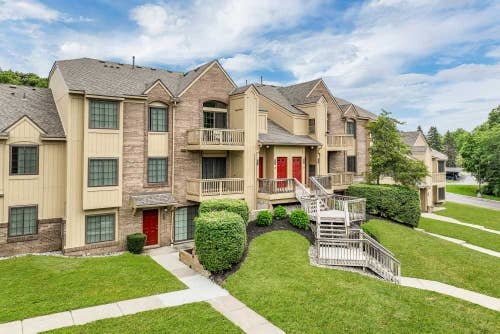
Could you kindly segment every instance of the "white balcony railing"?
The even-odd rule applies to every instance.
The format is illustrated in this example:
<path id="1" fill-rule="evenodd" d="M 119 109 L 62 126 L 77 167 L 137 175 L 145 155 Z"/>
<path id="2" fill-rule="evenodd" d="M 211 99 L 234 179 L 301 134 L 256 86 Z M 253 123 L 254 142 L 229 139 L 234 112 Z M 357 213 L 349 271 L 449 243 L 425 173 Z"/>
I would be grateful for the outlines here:
<path id="1" fill-rule="evenodd" d="M 443 173 L 432 173 L 432 183 L 442 183 L 446 182 L 446 173 L 442 172 Z"/>
<path id="2" fill-rule="evenodd" d="M 295 193 L 295 180 L 292 178 L 283 178 L 281 179 L 258 179 L 258 192 L 266 194 L 276 194 Z"/>
<path id="3" fill-rule="evenodd" d="M 244 194 L 244 180 L 241 178 L 225 178 L 221 179 L 187 179 L 187 195 L 198 197 L 201 199 L 204 197 L 222 196 L 226 195 L 239 194 Z"/>
<path id="4" fill-rule="evenodd" d="M 321 184 L 325 189 L 330 190 L 337 186 L 347 186 L 353 183 L 354 179 L 354 173 L 350 172 L 333 172 L 335 173 L 330 173 L 326 175 L 320 176 L 314 176 L 313 178 Z"/>
<path id="5" fill-rule="evenodd" d="M 188 145 L 211 145 L 218 146 L 222 145 L 235 146 L 244 146 L 244 130 L 229 129 L 203 128 L 201 129 L 195 129 L 187 131 L 187 139 Z"/>

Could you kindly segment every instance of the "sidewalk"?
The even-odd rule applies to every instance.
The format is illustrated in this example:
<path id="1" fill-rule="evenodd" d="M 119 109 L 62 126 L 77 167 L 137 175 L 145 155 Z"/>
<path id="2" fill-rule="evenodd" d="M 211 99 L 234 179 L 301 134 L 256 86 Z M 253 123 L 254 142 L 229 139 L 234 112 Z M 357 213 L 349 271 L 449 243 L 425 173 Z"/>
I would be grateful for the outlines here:
<path id="1" fill-rule="evenodd" d="M 487 232 L 496 234 L 500 234 L 500 231 L 495 230 L 487 228 L 481 225 L 478 225 L 467 223 L 462 222 L 450 217 L 438 215 L 433 213 L 421 213 L 421 216 L 425 218 L 431 218 L 429 219 L 439 220 L 455 224 L 466 226 L 477 229 Z"/>
<path id="2" fill-rule="evenodd" d="M 0 324 L 0 334 L 32 334 L 68 326 L 80 325 L 98 320 L 123 316 L 140 312 L 168 307 L 177 306 L 189 303 L 206 301 L 227 318 L 247 333 L 261 333 L 280 334 L 284 332 L 235 298 L 230 295 L 228 291 L 192 270 L 179 261 L 177 251 L 169 247 L 163 247 L 147 251 L 148 255 L 154 260 L 188 286 L 188 289 L 101 305 L 52 314 Z"/>

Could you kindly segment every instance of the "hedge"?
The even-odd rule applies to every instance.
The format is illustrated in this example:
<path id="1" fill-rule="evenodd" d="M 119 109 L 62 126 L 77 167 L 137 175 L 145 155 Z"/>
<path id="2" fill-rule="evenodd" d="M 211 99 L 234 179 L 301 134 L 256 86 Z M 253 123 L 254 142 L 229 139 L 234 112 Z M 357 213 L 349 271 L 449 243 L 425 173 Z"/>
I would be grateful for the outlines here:
<path id="1" fill-rule="evenodd" d="M 249 209 L 247 204 L 244 200 L 224 199 L 215 199 L 209 200 L 204 201 L 200 204 L 199 211 L 200 216 L 205 213 L 217 211 L 226 211 L 235 213 L 241 216 L 244 222 L 244 223 L 248 223 L 249 215 Z"/>
<path id="2" fill-rule="evenodd" d="M 347 191 L 348 195 L 356 197 L 366 198 L 366 212 L 370 214 L 381 216 L 401 223 L 413 226 L 418 226 L 418 222 L 421 215 L 419 195 L 417 190 L 412 188 L 395 185 L 381 185 L 359 184 L 352 184 Z"/>
<path id="3" fill-rule="evenodd" d="M 146 242 L 146 235 L 142 233 L 135 233 L 137 234 L 132 234 L 127 236 L 127 248 L 131 253 L 138 254 L 142 252 Z"/>
<path id="4" fill-rule="evenodd" d="M 310 221 L 308 215 L 304 210 L 300 209 L 296 209 L 291 212 L 290 217 L 290 224 L 298 228 L 305 229 L 305 230 L 309 229 L 309 225 Z"/>
<path id="5" fill-rule="evenodd" d="M 261 226 L 268 226 L 272 225 L 273 220 L 273 216 L 271 212 L 267 210 L 263 210 L 265 211 L 260 211 L 258 214 L 256 222 L 256 225 Z"/>
<path id="6" fill-rule="evenodd" d="M 274 219 L 279 220 L 281 220 L 287 218 L 288 215 L 286 210 L 283 206 L 279 205 L 275 208 L 274 207 L 273 215 Z"/>
<path id="7" fill-rule="evenodd" d="M 240 261 L 244 251 L 246 243 L 246 226 L 242 219 L 238 214 L 230 212 L 221 211 L 205 213 L 195 219 L 195 246 L 199 261 L 206 269 L 212 272 L 218 272 L 230 268 L 232 264 L 236 263 Z"/>

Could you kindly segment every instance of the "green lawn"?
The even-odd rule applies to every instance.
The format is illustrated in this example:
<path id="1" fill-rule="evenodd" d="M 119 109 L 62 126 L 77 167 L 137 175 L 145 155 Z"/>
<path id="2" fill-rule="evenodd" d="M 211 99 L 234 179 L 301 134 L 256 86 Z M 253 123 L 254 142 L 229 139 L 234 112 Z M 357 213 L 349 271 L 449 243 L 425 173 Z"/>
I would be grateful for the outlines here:
<path id="1" fill-rule="evenodd" d="M 161 333 L 189 334 L 194 333 L 205 333 L 209 334 L 230 333 L 244 333 L 240 329 L 215 310 L 208 303 L 194 303 L 175 307 L 167 308 L 139 313 L 121 317 L 102 320 L 79 326 L 73 326 L 47 332 L 43 333 L 50 334 L 98 334 L 102 333 L 111 334 Z"/>
<path id="2" fill-rule="evenodd" d="M 455 203 L 453 202 L 446 202 L 445 206 L 445 210 L 435 211 L 436 214 L 449 217 L 454 218 L 462 222 L 467 223 L 484 226 L 491 229 L 500 230 L 500 211 L 473 206 Z"/>
<path id="3" fill-rule="evenodd" d="M 409 227 L 398 224 L 380 220 L 372 220 L 363 225 L 363 229 L 367 230 L 372 234 L 400 260 L 403 276 L 417 277 L 442 282 L 495 297 L 500 297 L 500 284 L 495 284 L 495 279 L 500 277 L 500 261 L 495 257 L 472 250 L 456 244 L 415 231 Z"/>
<path id="4" fill-rule="evenodd" d="M 447 184 L 446 189 L 447 192 L 463 195 L 475 197 L 477 196 L 477 192 L 479 188 L 477 185 L 473 185 L 453 184 Z M 500 201 L 500 197 L 495 196 L 483 194 L 483 198 L 495 200 Z"/>
<path id="5" fill-rule="evenodd" d="M 133 255 L 128 253 L 118 256 L 91 258 L 68 258 L 48 256 L 28 256 L 9 259 L 0 261 L 0 323 L 68 310 L 91 306 L 171 291 L 185 289 L 185 285 L 155 262 L 149 256 Z"/>
<path id="6" fill-rule="evenodd" d="M 429 232 L 466 241 L 471 244 L 500 252 L 500 235 L 483 231 L 473 228 L 450 223 L 443 221 L 420 217 L 419 227 Z"/>
<path id="7" fill-rule="evenodd" d="M 499 313 L 476 305 L 436 293 L 404 287 L 354 273 L 330 269 L 314 267 L 309 264 L 308 252 L 309 244 L 305 238 L 291 231 L 275 231 L 260 236 L 251 242 L 248 256 L 239 270 L 228 278 L 224 286 L 235 296 L 289 334 L 294 333 L 495 333 L 500 325 Z"/>

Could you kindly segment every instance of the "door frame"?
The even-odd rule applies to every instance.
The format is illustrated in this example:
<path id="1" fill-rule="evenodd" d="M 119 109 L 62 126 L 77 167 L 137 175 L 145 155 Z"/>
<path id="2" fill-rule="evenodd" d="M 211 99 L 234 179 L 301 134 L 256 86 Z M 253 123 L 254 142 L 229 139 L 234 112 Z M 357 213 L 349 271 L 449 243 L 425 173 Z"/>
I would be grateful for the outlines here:
<path id="1" fill-rule="evenodd" d="M 156 209 L 152 209 L 142 210 L 142 233 L 147 234 L 145 233 L 144 232 L 144 212 L 149 211 L 156 211 L 157 221 L 156 220 L 157 232 L 157 241 L 155 244 L 145 245 L 145 247 L 155 247 L 160 245 L 160 211 L 157 207 Z"/>

